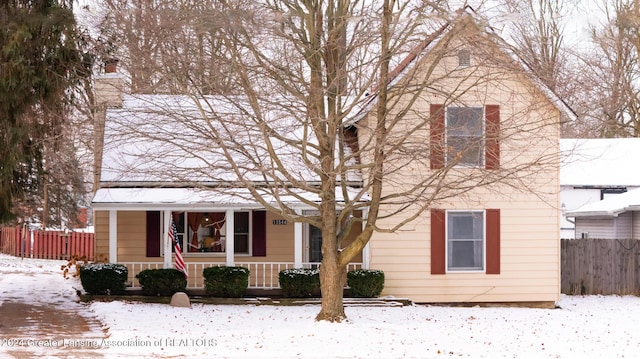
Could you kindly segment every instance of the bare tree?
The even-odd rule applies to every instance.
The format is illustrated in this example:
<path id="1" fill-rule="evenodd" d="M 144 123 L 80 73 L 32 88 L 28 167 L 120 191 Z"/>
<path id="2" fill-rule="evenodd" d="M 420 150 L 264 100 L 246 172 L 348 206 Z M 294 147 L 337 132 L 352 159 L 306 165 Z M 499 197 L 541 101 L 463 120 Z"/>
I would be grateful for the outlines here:
<path id="1" fill-rule="evenodd" d="M 640 27 L 640 14 L 637 1 L 619 0 L 603 1 L 602 8 L 606 17 L 605 24 L 592 26 L 591 31 L 594 48 L 591 52 L 582 56 L 583 66 L 576 79 L 581 85 L 584 94 L 581 102 L 577 107 L 584 109 L 585 119 L 592 129 L 591 134 L 596 137 L 640 137 L 640 88 L 637 83 L 640 72 L 638 65 L 638 49 L 640 45 L 638 34 Z"/>
<path id="2" fill-rule="evenodd" d="M 574 48 L 576 44 L 568 43 L 565 38 L 565 27 L 570 18 L 571 12 L 577 4 L 574 0 L 533 0 L 521 1 L 505 0 L 503 14 L 508 20 L 505 32 L 510 35 L 511 40 L 520 56 L 545 84 L 578 112 L 578 116 L 576 120 L 563 123 L 562 130 L 562 137 L 579 137 L 592 135 L 588 125 L 583 118 L 588 117 L 590 112 L 583 104 L 589 96 L 591 80 L 584 78 L 585 64 L 580 60 L 585 55 Z"/>
<path id="3" fill-rule="evenodd" d="M 188 90 L 185 86 L 197 87 L 198 91 L 211 94 L 233 91 L 228 78 L 232 73 L 224 68 L 226 61 L 221 61 L 219 32 L 221 23 L 229 14 L 214 10 L 226 2 L 218 0 L 193 0 L 176 2 L 171 0 L 148 0 L 132 2 L 127 0 L 100 0 L 97 5 L 100 10 L 93 21 L 95 27 L 101 30 L 96 39 L 98 53 L 103 59 L 119 58 L 121 67 L 130 77 L 130 85 L 133 92 L 140 93 L 183 93 Z M 171 73 L 166 68 L 181 68 L 181 74 L 191 77 L 189 82 L 171 77 Z M 246 8 L 252 2 L 244 1 L 242 8 Z"/>
<path id="4" fill-rule="evenodd" d="M 313 0 L 295 1 L 272 0 L 246 7 L 229 1 L 219 4 L 215 10 L 225 14 L 216 26 L 227 67 L 232 70 L 236 93 L 210 97 L 198 86 L 189 86 L 186 96 L 155 98 L 140 96 L 136 100 L 146 105 L 135 117 L 128 113 L 110 126 L 106 138 L 126 144 L 108 162 L 119 168 L 121 178 L 136 182 L 151 177 L 244 198 L 292 221 L 308 223 L 322 229 L 322 255 L 321 271 L 322 308 L 316 320 L 340 321 L 346 318 L 342 299 L 347 264 L 359 254 L 375 232 L 393 233 L 422 218 L 425 210 L 477 191 L 495 191 L 504 197 L 517 190 L 541 195 L 540 178 L 553 175 L 558 156 L 558 110 L 551 105 L 549 94 L 532 85 L 523 87 L 515 84 L 530 75 L 506 52 L 508 47 L 464 12 L 448 14 L 440 3 L 380 1 Z M 444 110 L 448 106 L 459 106 L 462 117 L 473 118 L 486 113 L 487 122 L 466 122 L 458 128 L 451 122 L 445 147 Z M 191 81 L 192 77 L 182 68 L 165 68 L 171 77 Z M 472 105 L 498 103 L 507 98 L 511 107 L 501 113 L 495 104 L 473 109 Z M 349 244 L 345 240 L 353 226 L 362 226 L 362 232 Z M 311 212 L 300 211 L 297 203 L 316 210 Z M 465 54 L 475 61 L 458 63 Z M 429 48 L 428 58 L 420 56 Z"/>
<path id="5" fill-rule="evenodd" d="M 550 89 L 556 90 L 562 67 L 566 62 L 566 55 L 563 50 L 564 28 L 562 21 L 566 12 L 566 1 L 547 0 L 505 1 L 511 14 L 519 14 L 519 20 L 512 23 L 515 31 L 512 37 L 523 58 Z"/>

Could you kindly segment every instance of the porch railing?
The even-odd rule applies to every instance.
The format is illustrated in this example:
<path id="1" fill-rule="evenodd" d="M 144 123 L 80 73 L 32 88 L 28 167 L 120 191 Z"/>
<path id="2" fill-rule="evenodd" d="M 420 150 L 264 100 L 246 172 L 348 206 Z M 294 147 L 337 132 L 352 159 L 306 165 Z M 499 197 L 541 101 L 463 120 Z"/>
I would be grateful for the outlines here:
<path id="1" fill-rule="evenodd" d="M 238 262 L 234 265 L 248 268 L 250 272 L 248 288 L 263 289 L 275 289 L 279 288 L 279 282 L 278 275 L 280 271 L 285 269 L 294 268 L 294 262 Z M 189 276 L 187 287 L 191 289 L 204 288 L 204 280 L 202 273 L 205 268 L 215 266 L 224 265 L 224 263 L 186 263 L 187 269 Z M 139 288 L 140 284 L 135 277 L 141 270 L 163 268 L 163 262 L 124 262 L 120 264 L 127 265 L 128 273 L 128 286 L 132 288 Z M 347 270 L 362 269 L 362 263 L 351 263 L 347 266 Z M 302 263 L 304 268 L 316 268 L 320 263 L 314 262 Z"/>

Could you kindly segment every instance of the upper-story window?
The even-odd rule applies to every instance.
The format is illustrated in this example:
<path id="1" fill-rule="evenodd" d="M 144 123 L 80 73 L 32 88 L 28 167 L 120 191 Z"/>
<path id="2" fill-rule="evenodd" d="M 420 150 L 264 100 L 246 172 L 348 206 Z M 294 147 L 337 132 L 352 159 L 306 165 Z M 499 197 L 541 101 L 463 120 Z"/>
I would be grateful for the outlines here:
<path id="1" fill-rule="evenodd" d="M 479 168 L 483 167 L 489 170 L 496 170 L 500 168 L 500 144 L 501 140 L 500 119 L 500 105 L 489 105 L 472 107 L 454 106 L 447 106 L 440 104 L 430 104 L 430 139 L 430 169 L 441 169 L 448 165 Z"/>
<path id="2" fill-rule="evenodd" d="M 448 107 L 446 115 L 446 159 L 447 163 L 454 163 L 457 165 L 480 166 L 484 166 L 484 111 L 483 107 Z"/>

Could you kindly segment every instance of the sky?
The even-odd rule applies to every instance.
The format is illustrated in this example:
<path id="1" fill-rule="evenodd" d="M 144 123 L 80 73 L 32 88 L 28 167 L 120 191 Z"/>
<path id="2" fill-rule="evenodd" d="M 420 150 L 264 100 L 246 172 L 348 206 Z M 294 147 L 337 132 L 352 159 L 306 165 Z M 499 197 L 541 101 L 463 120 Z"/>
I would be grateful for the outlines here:
<path id="1" fill-rule="evenodd" d="M 565 33 L 567 40 L 576 44 L 584 43 L 585 40 L 589 38 L 589 24 L 596 25 L 603 20 L 602 5 L 606 0 L 562 0 L 566 5 L 567 13 L 563 20 L 565 23 Z M 462 7 L 465 3 L 469 4 L 472 8 L 480 10 L 484 9 L 490 13 L 504 13 L 505 6 L 500 4 L 505 0 L 455 0 L 447 2 L 452 9 Z M 74 8 L 75 11 L 81 24 L 87 25 L 86 21 L 91 15 L 96 13 L 96 0 L 78 0 Z M 502 22 L 518 21 L 521 15 L 517 14 L 511 14 L 511 16 L 502 14 L 501 18 L 494 17 L 491 21 L 494 26 L 502 27 Z"/>
<path id="2" fill-rule="evenodd" d="M 78 303 L 75 290 L 81 287 L 77 280 L 64 280 L 59 269 L 65 261 L 21 259 L 0 254 L 0 311 L 19 301 L 42 311 L 46 308 L 71 312 L 87 319 L 89 323 L 83 331 L 73 331 L 74 322 L 64 326 L 38 327 L 34 326 L 12 327 L 0 314 L 0 357 L 86 358 L 364 358 L 634 358 L 640 353 L 640 331 L 636 330 L 640 317 L 640 298 L 633 296 L 561 296 L 556 309 L 459 307 L 420 305 L 389 307 L 355 306 L 345 308 L 349 320 L 340 324 L 314 321 L 319 305 L 294 306 L 220 305 L 194 304 L 189 308 L 173 307 L 167 304 L 148 304 L 126 301 Z"/>

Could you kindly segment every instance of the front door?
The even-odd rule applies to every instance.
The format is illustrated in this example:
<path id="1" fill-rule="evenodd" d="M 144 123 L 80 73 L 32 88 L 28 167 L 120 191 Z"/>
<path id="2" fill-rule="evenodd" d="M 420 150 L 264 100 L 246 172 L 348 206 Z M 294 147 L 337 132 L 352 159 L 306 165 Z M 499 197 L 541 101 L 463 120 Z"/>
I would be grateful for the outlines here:
<path id="1" fill-rule="evenodd" d="M 321 231 L 319 228 L 309 224 L 309 262 L 322 262 L 322 253 L 321 249 L 322 245 L 322 236 Z"/>

